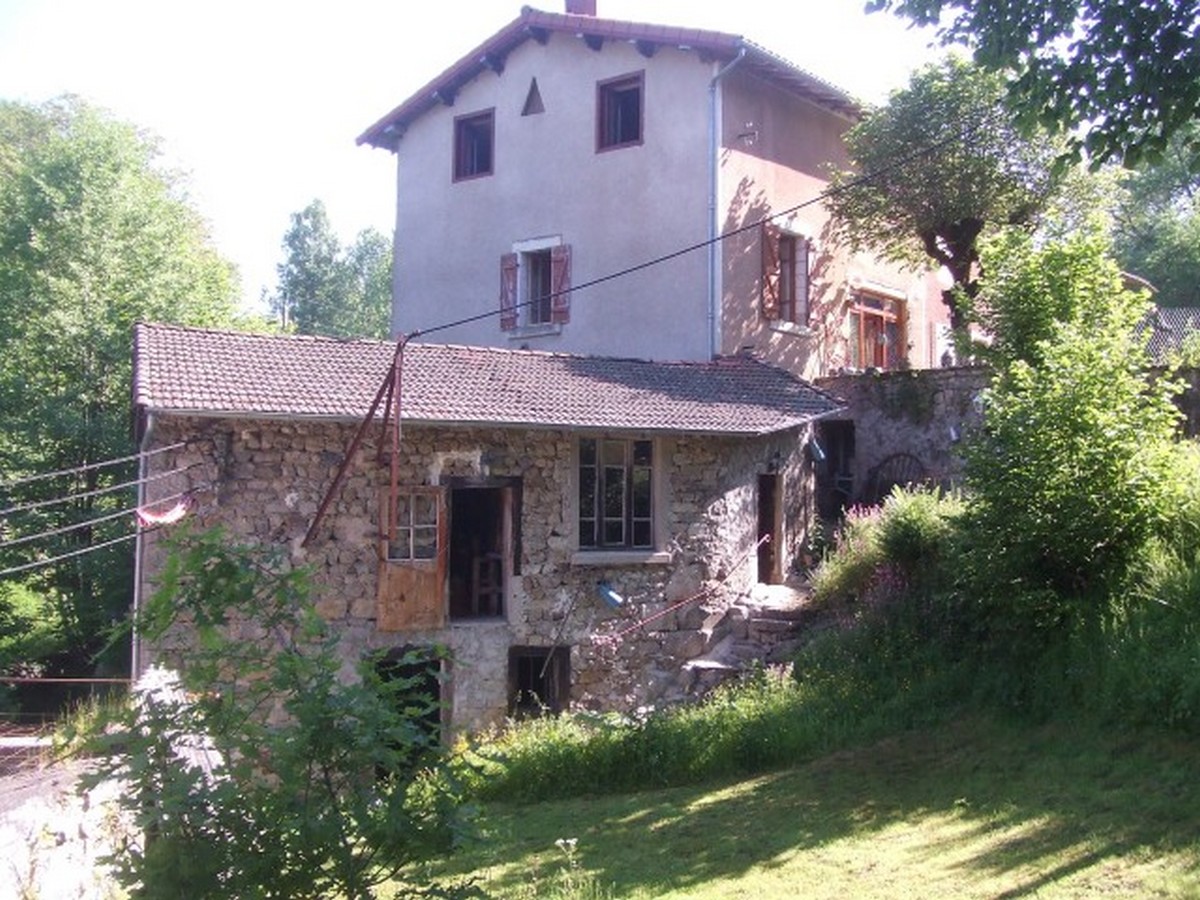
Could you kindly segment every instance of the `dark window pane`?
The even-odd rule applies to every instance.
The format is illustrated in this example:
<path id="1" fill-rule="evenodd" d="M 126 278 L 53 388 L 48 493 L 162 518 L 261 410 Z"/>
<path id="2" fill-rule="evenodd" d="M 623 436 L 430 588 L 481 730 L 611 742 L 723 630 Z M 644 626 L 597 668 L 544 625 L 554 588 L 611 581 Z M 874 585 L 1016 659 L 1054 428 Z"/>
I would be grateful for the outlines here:
<path id="1" fill-rule="evenodd" d="M 632 474 L 632 516 L 640 518 L 649 518 L 651 514 L 652 503 L 651 482 L 651 474 L 649 468 L 635 468 Z"/>
<path id="2" fill-rule="evenodd" d="M 413 550 L 412 559 L 432 559 L 436 557 L 437 545 L 437 533 L 436 528 L 414 528 L 413 533 Z"/>
<path id="3" fill-rule="evenodd" d="M 595 511 L 596 501 L 596 468 L 580 468 L 579 477 L 580 481 L 579 502 L 579 512 L 581 517 L 592 517 Z"/>
<path id="4" fill-rule="evenodd" d="M 579 540 L 580 546 L 587 547 L 591 547 L 596 545 L 596 524 L 594 519 L 587 519 L 581 518 L 579 524 Z"/>
<path id="5" fill-rule="evenodd" d="M 580 461 L 581 465 L 594 465 L 596 462 L 596 441 L 592 439 L 582 439 L 579 444 L 580 450 Z"/>
<path id="6" fill-rule="evenodd" d="M 624 544 L 624 524 L 622 520 L 613 521 L 605 520 L 604 527 L 603 541 L 605 545 L 613 546 L 614 545 L 619 546 Z"/>
<path id="7" fill-rule="evenodd" d="M 650 466 L 652 462 L 652 441 L 635 441 L 633 444 L 633 463 L 637 466 Z"/>
<path id="8" fill-rule="evenodd" d="M 604 518 L 623 518 L 625 507 L 625 473 L 623 468 L 605 467 L 604 472 L 604 501 L 603 512 Z"/>
<path id="9" fill-rule="evenodd" d="M 635 520 L 633 524 L 633 545 L 637 547 L 648 547 L 653 545 L 651 524 L 649 521 Z"/>
<path id="10" fill-rule="evenodd" d="M 617 466 L 624 467 L 626 460 L 626 442 L 622 441 L 605 441 L 603 444 L 603 464 L 610 466 Z"/>

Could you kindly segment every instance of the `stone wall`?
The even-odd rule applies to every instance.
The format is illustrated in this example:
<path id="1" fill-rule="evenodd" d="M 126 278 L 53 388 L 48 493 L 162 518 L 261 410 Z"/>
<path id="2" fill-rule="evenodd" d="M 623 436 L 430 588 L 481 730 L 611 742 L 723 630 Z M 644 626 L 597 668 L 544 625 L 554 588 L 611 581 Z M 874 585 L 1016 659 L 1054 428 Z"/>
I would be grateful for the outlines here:
<path id="1" fill-rule="evenodd" d="M 149 483 L 149 499 L 195 491 L 195 517 L 205 526 L 221 524 L 238 538 L 284 548 L 293 564 L 312 567 L 320 613 L 342 631 L 346 675 L 366 653 L 416 645 L 445 645 L 452 653 L 445 693 L 454 727 L 473 727 L 502 718 L 508 707 L 509 647 L 570 647 L 571 702 L 593 708 L 626 710 L 676 699 L 687 692 L 682 663 L 705 652 L 702 629 L 708 616 L 747 592 L 756 581 L 758 475 L 773 470 L 783 478 L 783 557 L 785 568 L 805 544 L 812 515 L 812 473 L 802 448 L 808 432 L 794 431 L 766 438 L 676 437 L 655 440 L 655 473 L 659 542 L 653 560 L 625 560 L 578 551 L 576 531 L 576 436 L 563 430 L 405 427 L 399 470 L 402 486 L 444 485 L 451 479 L 520 479 L 519 556 L 509 573 L 503 617 L 449 621 L 445 628 L 382 632 L 376 624 L 381 510 L 388 494 L 388 461 L 380 458 L 377 430 L 365 439 L 308 547 L 301 544 L 349 446 L 355 426 L 330 423 L 162 417 L 153 419 L 150 448 L 187 444 L 149 457 L 149 475 L 175 473 Z M 142 547 L 143 590 L 149 589 L 165 558 L 155 532 Z M 596 584 L 606 580 L 628 602 L 616 612 L 597 599 Z M 623 636 L 614 637 L 641 619 L 700 594 L 700 599 Z M 147 647 L 139 667 L 166 651 Z"/>
<path id="2" fill-rule="evenodd" d="M 963 466 L 957 451 L 963 437 L 981 421 L 976 398 L 987 385 L 991 370 L 974 367 L 878 372 L 822 378 L 817 383 L 847 405 L 847 409 L 837 418 L 854 422 L 854 453 L 848 465 L 850 503 L 874 501 L 890 470 L 915 467 L 910 461 L 897 458 L 902 453 L 918 461 L 921 478 L 947 486 L 959 480 Z"/>

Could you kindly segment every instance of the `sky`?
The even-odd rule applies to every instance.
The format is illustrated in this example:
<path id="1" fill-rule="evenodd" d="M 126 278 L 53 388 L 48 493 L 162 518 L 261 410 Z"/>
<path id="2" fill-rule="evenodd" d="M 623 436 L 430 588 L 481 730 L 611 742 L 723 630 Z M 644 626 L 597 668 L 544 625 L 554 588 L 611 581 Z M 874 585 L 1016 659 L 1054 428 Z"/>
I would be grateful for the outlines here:
<path id="1" fill-rule="evenodd" d="M 37 103 L 65 93 L 77 94 L 160 138 L 165 163 L 186 173 L 187 197 L 206 219 L 216 247 L 240 269 L 245 306 L 259 309 L 262 295 L 272 290 L 290 215 L 321 198 L 342 241 L 348 243 L 361 228 L 373 227 L 390 235 L 395 215 L 394 158 L 390 152 L 355 145 L 356 136 L 520 13 L 518 0 L 456 0 L 422 4 L 411 0 L 214 0 L 189 4 L 171 0 L 0 0 L 0 98 Z M 601 17 L 710 29 L 742 35 L 870 103 L 905 83 L 911 70 L 937 56 L 932 37 L 884 14 L 866 15 L 857 0 L 597 0 Z M 536 8 L 562 13 L 563 0 L 538 0 Z"/>

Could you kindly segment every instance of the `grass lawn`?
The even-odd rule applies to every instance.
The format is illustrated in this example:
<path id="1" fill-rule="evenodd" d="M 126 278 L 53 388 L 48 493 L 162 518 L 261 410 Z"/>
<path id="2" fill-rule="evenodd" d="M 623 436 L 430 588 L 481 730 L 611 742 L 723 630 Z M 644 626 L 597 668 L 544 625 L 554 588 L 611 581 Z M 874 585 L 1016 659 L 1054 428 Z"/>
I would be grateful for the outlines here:
<path id="1" fill-rule="evenodd" d="M 1200 896 L 1200 745 L 1158 735 L 1108 733 L 1091 726 L 1056 723 L 1036 728 L 975 716 L 929 730 L 907 733 L 868 747 L 840 752 L 790 770 L 736 783 L 518 806 L 494 804 L 485 809 L 482 841 L 436 869 L 437 876 L 473 875 L 484 890 L 497 897 L 594 896 L 560 891 L 570 872 L 556 838 L 577 838 L 575 878 L 588 873 L 613 897 L 770 897 L 891 898 Z"/>

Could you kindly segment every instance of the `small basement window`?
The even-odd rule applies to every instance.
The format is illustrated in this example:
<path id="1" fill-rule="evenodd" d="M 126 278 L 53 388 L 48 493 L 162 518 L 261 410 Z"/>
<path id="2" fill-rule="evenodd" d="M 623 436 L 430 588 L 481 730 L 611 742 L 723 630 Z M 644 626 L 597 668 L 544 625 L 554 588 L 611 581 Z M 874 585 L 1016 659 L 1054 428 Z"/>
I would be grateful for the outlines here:
<path id="1" fill-rule="evenodd" d="M 570 646 L 560 645 L 552 647 L 511 647 L 509 653 L 509 675 L 508 679 L 509 715 L 515 718 L 535 717 L 546 713 L 557 714 L 568 708 L 570 685 Z"/>

